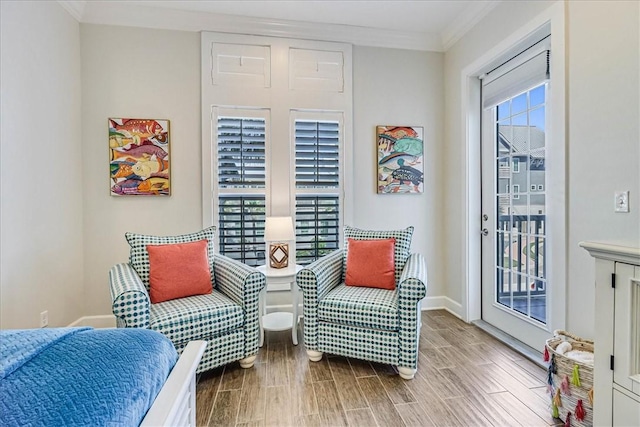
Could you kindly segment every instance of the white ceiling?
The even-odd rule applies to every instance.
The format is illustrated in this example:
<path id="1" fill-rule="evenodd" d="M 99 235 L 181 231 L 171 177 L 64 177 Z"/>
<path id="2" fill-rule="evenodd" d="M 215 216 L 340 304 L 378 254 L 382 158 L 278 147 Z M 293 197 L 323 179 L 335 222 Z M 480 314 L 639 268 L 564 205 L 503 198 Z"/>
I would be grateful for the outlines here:
<path id="1" fill-rule="evenodd" d="M 89 0 L 85 1 L 58 1 L 81 22 L 106 23 L 125 25 L 132 25 L 130 16 L 122 22 L 105 22 L 112 11 L 118 8 L 121 12 L 135 10 L 148 10 L 153 12 L 153 16 L 160 14 L 182 14 L 178 19 L 188 16 L 198 17 L 200 21 L 206 16 L 232 15 L 272 21 L 320 24 L 329 24 L 343 32 L 348 30 L 359 31 L 362 35 L 379 33 L 387 37 L 392 33 L 402 34 L 406 40 L 407 35 L 431 40 L 429 46 L 435 50 L 445 50 L 456 41 L 499 2 L 491 0 L 426 0 L 418 1 L 396 0 L 274 0 L 219 0 L 213 1 L 201 0 L 168 1 L 108 0 Z M 148 18 L 142 26 L 153 27 Z M 139 20 L 144 16 L 152 16 L 140 13 Z M 194 29 L 192 23 L 189 29 Z M 160 23 L 156 27 L 163 27 Z M 435 46 L 433 40 L 437 41 Z"/>

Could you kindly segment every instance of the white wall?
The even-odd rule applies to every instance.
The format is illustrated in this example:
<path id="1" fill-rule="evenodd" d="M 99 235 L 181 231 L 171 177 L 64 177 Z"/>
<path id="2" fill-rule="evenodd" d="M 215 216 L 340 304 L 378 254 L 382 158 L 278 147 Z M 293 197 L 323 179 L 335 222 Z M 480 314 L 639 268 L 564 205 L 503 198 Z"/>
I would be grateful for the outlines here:
<path id="1" fill-rule="evenodd" d="M 640 246 L 640 2 L 594 1 L 590 2 L 568 2 L 567 16 L 568 40 L 568 161 L 569 202 L 568 243 L 568 329 L 580 335 L 592 337 L 594 328 L 595 289 L 593 285 L 595 278 L 594 260 L 585 250 L 578 247 L 579 242 L 585 240 L 607 241 L 613 243 Z M 614 213 L 614 193 L 618 190 L 630 190 L 630 213 Z"/>
<path id="2" fill-rule="evenodd" d="M 39 311 L 49 309 L 52 325 L 63 325 L 83 314 L 110 314 L 107 272 L 114 263 L 127 260 L 128 248 L 123 235 L 126 230 L 170 235 L 194 230 L 202 226 L 200 147 L 199 33 L 81 24 L 79 48 L 78 24 L 55 3 L 2 2 L 2 248 L 1 327 L 37 326 Z M 551 2 L 520 2 L 503 2 L 445 54 L 363 47 L 354 47 L 354 226 L 369 228 L 417 226 L 413 249 L 426 255 L 430 271 L 428 296 L 446 295 L 457 304 L 463 299 L 461 248 L 464 219 L 462 193 L 464 129 L 460 101 L 460 70 L 547 7 Z M 589 337 L 593 331 L 593 262 L 576 242 L 594 239 L 638 244 L 640 238 L 639 113 L 638 2 L 567 2 L 568 133 L 568 329 Z M 163 117 L 171 120 L 173 196 L 167 198 L 116 198 L 108 195 L 107 117 Z M 375 195 L 375 125 L 403 123 L 425 126 L 425 195 Z M 631 190 L 631 214 L 613 214 L 613 190 Z M 23 173 L 24 160 L 34 151 L 29 170 L 50 170 L 43 178 Z"/>
<path id="3" fill-rule="evenodd" d="M 443 261 L 441 249 L 443 245 L 443 212 L 441 207 L 444 188 L 442 158 L 444 150 L 443 131 L 444 82 L 442 53 L 356 46 L 353 51 L 354 131 L 354 161 L 352 166 L 354 183 L 354 220 L 352 226 L 368 229 L 398 229 L 413 225 L 415 229 L 411 251 L 421 253 L 426 257 L 429 275 L 427 297 L 445 295 Z M 375 130 L 377 125 L 407 125 L 424 127 L 424 193 L 407 195 L 377 195 L 376 143 Z M 423 304 L 441 306 L 443 302 L 439 299 Z"/>
<path id="4" fill-rule="evenodd" d="M 85 168 L 80 137 L 80 48 L 78 23 L 56 2 L 4 2 L 0 3 L 1 27 L 1 159 L 1 189 L 0 328 L 16 328 L 39 327 L 41 311 L 48 310 L 50 327 L 65 325 L 83 315 L 84 296 L 83 277 L 82 223 L 83 219 L 82 186 Z"/>
<path id="5" fill-rule="evenodd" d="M 594 262 L 577 243 L 583 240 L 605 240 L 640 245 L 640 143 L 639 64 L 640 60 L 638 2 L 566 2 L 565 16 L 566 32 L 567 138 L 566 143 L 568 196 L 567 201 L 567 321 L 565 327 L 574 333 L 587 337 L 593 337 L 594 293 Z M 446 188 L 455 196 L 443 198 L 446 217 L 446 246 L 444 260 L 447 273 L 447 294 L 452 300 L 461 301 L 465 294 L 461 265 L 465 224 L 463 175 L 465 134 L 460 89 L 461 71 L 506 37 L 513 33 L 549 6 L 552 2 L 521 1 L 502 3 L 480 22 L 445 54 L 445 175 Z M 630 190 L 631 214 L 615 214 L 613 210 L 613 190 Z"/>
<path id="6" fill-rule="evenodd" d="M 111 314 L 111 303 L 108 281 L 108 271 L 115 263 L 128 261 L 129 247 L 124 237 L 125 231 L 162 235 L 170 235 L 196 231 L 202 228 L 201 182 L 200 71 L 200 34 L 195 32 L 169 31 L 86 24 L 81 24 L 82 72 L 82 120 L 83 162 L 85 166 L 84 193 L 84 230 L 86 313 L 90 315 Z M 109 117 L 156 118 L 170 119 L 171 197 L 114 197 L 109 194 L 109 165 L 107 121 Z"/>
<path id="7" fill-rule="evenodd" d="M 107 314 L 111 312 L 107 273 L 113 264 L 127 260 L 128 246 L 124 238 L 124 231 L 165 234 L 195 231 L 201 227 L 200 80 L 199 33 L 82 24 L 81 29 L 83 80 L 83 139 L 85 146 L 83 159 L 88 171 L 84 183 L 85 204 L 85 278 L 87 289 L 87 314 Z M 441 222 L 439 203 L 441 188 L 442 113 L 443 97 L 442 54 L 403 50 L 357 47 L 354 51 L 354 130 L 354 164 L 349 166 L 353 171 L 355 191 L 353 226 L 382 229 L 416 226 L 413 249 L 427 256 L 430 271 L 428 295 L 443 295 L 439 254 Z M 170 198 L 118 198 L 109 196 L 108 182 L 107 117 L 155 117 L 171 119 L 172 194 Z M 425 127 L 425 194 L 401 196 L 375 194 L 375 126 L 380 124 L 419 125 Z M 400 66 L 380 67 L 380 61 Z"/>

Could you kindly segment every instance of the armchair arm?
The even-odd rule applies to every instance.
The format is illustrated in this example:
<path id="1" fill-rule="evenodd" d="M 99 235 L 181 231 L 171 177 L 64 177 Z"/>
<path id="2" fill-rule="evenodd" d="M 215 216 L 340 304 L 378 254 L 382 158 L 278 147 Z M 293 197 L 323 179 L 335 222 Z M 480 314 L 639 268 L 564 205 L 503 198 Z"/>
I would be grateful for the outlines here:
<path id="1" fill-rule="evenodd" d="M 150 304 L 148 292 L 138 275 L 131 265 L 127 263 L 120 263 L 111 268 L 109 272 L 109 279 L 113 313 L 116 317 L 118 327 L 130 327 L 149 328 L 149 308 Z"/>
<path id="2" fill-rule="evenodd" d="M 227 296 L 244 309 L 246 318 L 245 321 L 245 357 L 257 353 L 259 340 L 259 296 L 260 292 L 266 285 L 266 277 L 254 268 L 222 255 L 214 254 L 214 287 Z"/>
<path id="3" fill-rule="evenodd" d="M 399 336 L 400 343 L 399 356 L 399 366 L 415 369 L 417 366 L 420 316 L 419 303 L 426 295 L 427 277 L 427 269 L 424 257 L 420 254 L 415 253 L 410 255 L 403 270 L 398 287 Z"/>
<path id="4" fill-rule="evenodd" d="M 303 290 L 304 336 L 306 348 L 312 350 L 317 350 L 317 340 L 318 322 L 317 317 L 318 301 L 324 297 L 327 293 L 342 282 L 344 250 L 338 249 L 308 265 L 297 274 L 296 279 L 297 285 Z"/>
<path id="5" fill-rule="evenodd" d="M 423 256 L 417 253 L 413 253 L 407 260 L 402 272 L 398 288 L 399 298 L 412 302 L 414 304 L 418 302 L 426 296 L 427 276 L 427 270 L 426 263 Z"/>

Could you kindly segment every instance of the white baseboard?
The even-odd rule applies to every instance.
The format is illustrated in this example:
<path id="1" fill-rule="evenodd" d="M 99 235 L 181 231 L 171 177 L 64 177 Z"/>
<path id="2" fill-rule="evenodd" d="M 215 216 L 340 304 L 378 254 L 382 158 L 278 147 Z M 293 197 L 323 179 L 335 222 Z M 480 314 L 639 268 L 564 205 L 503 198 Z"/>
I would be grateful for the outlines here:
<path id="1" fill-rule="evenodd" d="M 457 317 L 461 318 L 462 305 L 449 298 L 442 295 L 438 297 L 427 297 L 422 300 L 421 311 L 444 309 Z M 116 328 L 116 321 L 114 315 L 98 315 L 94 316 L 83 316 L 67 326 L 74 327 L 88 326 L 96 328 Z M 274 305 L 265 307 L 268 313 L 276 311 L 292 312 L 292 308 L 291 303 L 287 305 Z M 302 316 L 303 308 L 300 304 L 298 312 Z"/>
<path id="2" fill-rule="evenodd" d="M 269 305 L 265 307 L 266 313 L 268 314 L 274 312 L 287 312 L 291 313 L 293 311 L 292 307 L 293 308 L 292 304 L 288 304 L 284 305 Z M 298 307 L 298 314 L 301 316 L 303 312 L 303 306 L 301 303 Z"/>
<path id="3" fill-rule="evenodd" d="M 462 308 L 461 304 L 445 296 L 439 296 L 437 297 L 427 297 L 422 300 L 421 311 L 438 310 L 445 310 L 462 320 Z M 284 311 L 282 312 L 292 312 L 292 304 L 287 304 L 285 305 L 268 305 L 265 307 L 267 313 Z M 301 316 L 303 312 L 303 307 L 301 303 L 298 308 L 298 312 Z"/>
<path id="4" fill-rule="evenodd" d="M 427 297 L 422 300 L 421 310 L 425 311 L 432 310 L 445 310 L 457 317 L 462 319 L 462 308 L 461 304 L 445 296 L 440 296 L 436 297 Z"/>
<path id="5" fill-rule="evenodd" d="M 99 315 L 97 316 L 84 316 L 80 318 L 68 325 L 68 327 L 78 327 L 87 326 L 97 328 L 116 328 L 116 320 L 114 315 Z"/>

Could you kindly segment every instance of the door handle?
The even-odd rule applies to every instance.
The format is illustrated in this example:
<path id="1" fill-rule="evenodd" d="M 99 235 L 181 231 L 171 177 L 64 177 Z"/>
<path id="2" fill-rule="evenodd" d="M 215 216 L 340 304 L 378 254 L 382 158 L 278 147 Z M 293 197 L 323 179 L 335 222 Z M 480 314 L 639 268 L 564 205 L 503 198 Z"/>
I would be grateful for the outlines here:
<path id="1" fill-rule="evenodd" d="M 487 228 L 485 228 L 481 230 L 481 234 L 484 236 L 486 236 L 490 233 L 489 232 Z"/>

